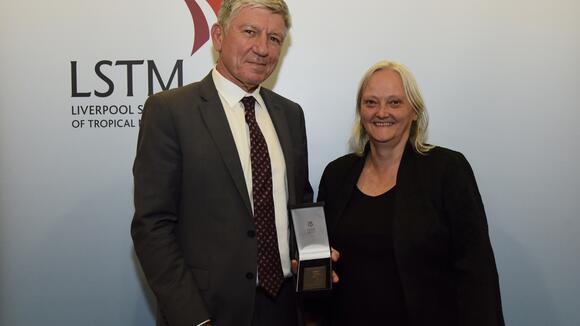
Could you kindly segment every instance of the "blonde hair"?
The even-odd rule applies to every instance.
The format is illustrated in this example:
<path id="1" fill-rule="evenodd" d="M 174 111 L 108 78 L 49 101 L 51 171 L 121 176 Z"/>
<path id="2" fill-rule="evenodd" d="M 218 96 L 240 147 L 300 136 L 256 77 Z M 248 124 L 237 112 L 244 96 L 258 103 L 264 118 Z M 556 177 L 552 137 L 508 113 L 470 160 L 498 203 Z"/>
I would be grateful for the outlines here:
<path id="1" fill-rule="evenodd" d="M 238 12 L 241 9 L 245 7 L 258 7 L 265 8 L 276 14 L 280 14 L 283 18 L 287 31 L 291 26 L 291 19 L 289 10 L 284 0 L 223 0 L 218 15 L 218 23 L 224 30 L 227 30 L 228 26 L 232 19 Z"/>
<path id="2" fill-rule="evenodd" d="M 416 152 L 421 154 L 425 154 L 434 147 L 426 143 L 428 122 L 428 115 L 424 103 L 424 101 L 415 78 L 409 69 L 403 65 L 397 62 L 384 60 L 377 63 L 368 69 L 361 80 L 357 93 L 355 117 L 350 143 L 351 149 L 359 155 L 363 154 L 366 144 L 369 139 L 368 135 L 362 124 L 360 114 L 362 94 L 367 85 L 369 80 L 374 73 L 381 70 L 391 70 L 397 72 L 400 76 L 402 81 L 405 94 L 417 116 L 417 120 L 412 123 L 409 137 L 409 141 Z"/>

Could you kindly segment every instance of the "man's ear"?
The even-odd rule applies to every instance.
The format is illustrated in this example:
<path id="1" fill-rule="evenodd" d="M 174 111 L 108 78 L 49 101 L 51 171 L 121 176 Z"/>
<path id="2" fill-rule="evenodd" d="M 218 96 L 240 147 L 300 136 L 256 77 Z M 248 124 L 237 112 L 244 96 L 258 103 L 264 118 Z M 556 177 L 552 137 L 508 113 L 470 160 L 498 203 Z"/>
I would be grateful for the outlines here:
<path id="1" fill-rule="evenodd" d="M 211 36 L 213 45 L 215 49 L 218 53 L 221 52 L 223 38 L 224 36 L 224 31 L 222 27 L 217 23 L 215 23 L 211 28 Z"/>

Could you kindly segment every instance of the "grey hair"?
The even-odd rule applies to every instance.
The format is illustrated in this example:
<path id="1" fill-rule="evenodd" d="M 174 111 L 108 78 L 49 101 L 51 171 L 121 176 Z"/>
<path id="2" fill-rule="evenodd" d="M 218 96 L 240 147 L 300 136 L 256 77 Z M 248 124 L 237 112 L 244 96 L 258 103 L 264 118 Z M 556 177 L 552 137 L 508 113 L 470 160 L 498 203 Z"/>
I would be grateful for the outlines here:
<path id="1" fill-rule="evenodd" d="M 239 10 L 245 7 L 260 7 L 265 8 L 276 14 L 280 14 L 283 18 L 287 31 L 291 26 L 291 19 L 288 7 L 284 0 L 223 0 L 218 15 L 218 23 L 226 31 L 233 17 L 237 14 Z"/>

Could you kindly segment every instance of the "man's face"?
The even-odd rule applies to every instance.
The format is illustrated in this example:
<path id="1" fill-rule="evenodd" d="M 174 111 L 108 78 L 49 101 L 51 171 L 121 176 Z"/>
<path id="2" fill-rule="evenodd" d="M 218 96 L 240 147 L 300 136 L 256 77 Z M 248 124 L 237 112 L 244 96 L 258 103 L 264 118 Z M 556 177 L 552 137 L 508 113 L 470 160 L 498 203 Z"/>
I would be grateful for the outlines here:
<path id="1" fill-rule="evenodd" d="M 227 31 L 217 24 L 212 27 L 212 39 L 214 47 L 219 53 L 217 69 L 223 76 L 248 92 L 255 90 L 259 85 L 270 76 L 277 64 L 287 29 L 282 16 L 274 13 L 267 9 L 258 7 L 244 7 L 237 12 L 230 21 Z"/>

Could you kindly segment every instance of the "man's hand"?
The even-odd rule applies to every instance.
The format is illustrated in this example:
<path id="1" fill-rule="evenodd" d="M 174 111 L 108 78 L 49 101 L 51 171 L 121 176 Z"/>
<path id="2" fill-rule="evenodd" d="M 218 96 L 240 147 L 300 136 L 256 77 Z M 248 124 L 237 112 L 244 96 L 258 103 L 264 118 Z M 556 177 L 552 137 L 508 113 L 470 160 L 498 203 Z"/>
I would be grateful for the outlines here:
<path id="1" fill-rule="evenodd" d="M 340 253 L 338 251 L 331 247 L 331 258 L 334 264 L 338 261 L 340 257 Z M 298 261 L 292 258 L 291 263 L 291 269 L 292 273 L 296 274 L 298 269 Z M 332 281 L 333 283 L 337 283 L 339 282 L 339 278 L 337 274 L 336 274 L 333 269 L 332 274 Z"/>

